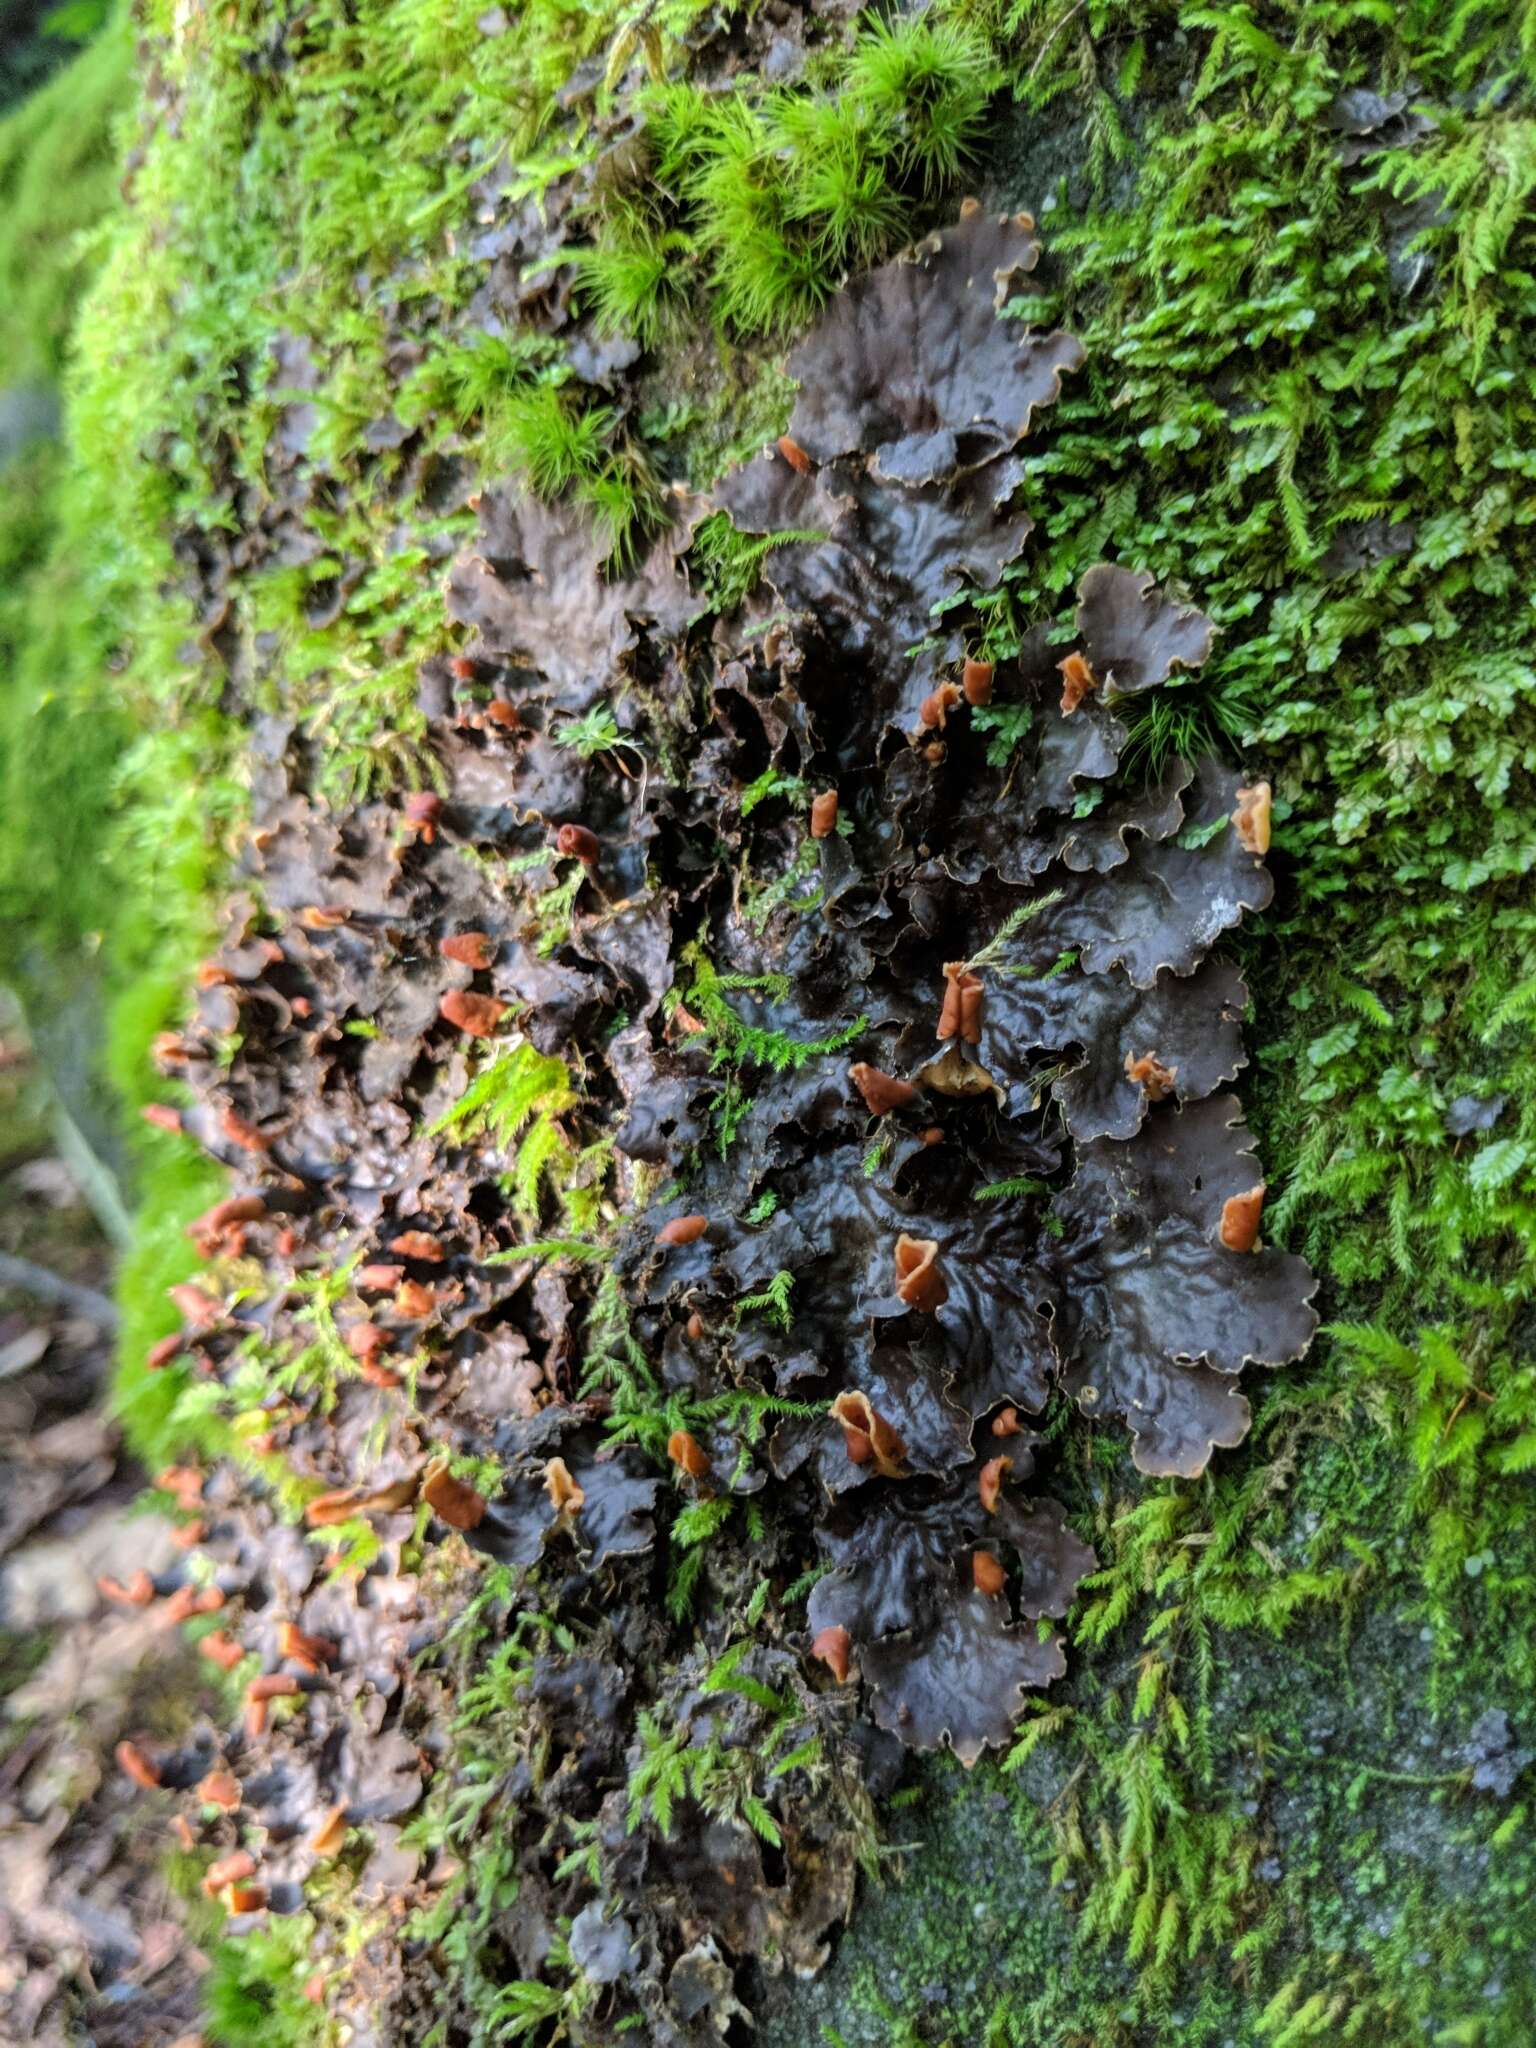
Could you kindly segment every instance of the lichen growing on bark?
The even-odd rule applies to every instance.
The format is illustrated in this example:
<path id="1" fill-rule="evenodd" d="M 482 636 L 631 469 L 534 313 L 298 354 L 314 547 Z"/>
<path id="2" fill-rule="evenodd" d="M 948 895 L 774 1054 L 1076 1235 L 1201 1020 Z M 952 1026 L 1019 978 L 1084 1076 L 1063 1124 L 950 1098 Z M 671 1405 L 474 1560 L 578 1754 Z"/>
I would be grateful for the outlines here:
<path id="1" fill-rule="evenodd" d="M 234 1169 L 239 1191 L 197 1224 L 208 1276 L 179 1290 L 181 1350 L 234 1421 L 246 1454 L 205 1481 L 197 1574 L 218 1591 L 221 1636 L 254 1657 L 240 1719 L 150 1763 L 163 1787 L 232 1780 L 261 1850 L 231 1883 L 232 1910 L 294 1911 L 355 1826 L 371 1831 L 359 1882 L 427 1910 L 446 1879 L 430 1827 L 398 1832 L 446 1756 L 448 1623 L 479 1580 L 511 1648 L 537 1615 L 516 1685 L 531 1773 L 499 1806 L 520 1889 L 506 1966 L 530 1983 L 571 1947 L 571 2031 L 595 2042 L 635 2017 L 659 2043 L 717 2039 L 735 2011 L 742 1960 L 815 1967 L 848 1903 L 867 1802 L 902 1746 L 976 1757 L 1012 1736 L 1026 1697 L 1065 1668 L 1052 1633 L 1094 1557 L 1066 1523 L 1028 1423 L 1059 1385 L 1089 1414 L 1124 1416 L 1145 1470 L 1194 1474 L 1247 1427 L 1241 1370 L 1298 1358 L 1314 1328 L 1305 1264 L 1231 1233 L 1234 1200 L 1257 1217 L 1253 1142 L 1226 1087 L 1241 1064 L 1242 979 L 1208 951 L 1271 887 L 1238 822 L 1240 777 L 1215 759 L 1172 763 L 1150 789 L 1117 774 L 1122 700 L 1205 658 L 1207 622 L 1114 566 L 1083 578 L 1073 646 L 965 668 L 964 600 L 1026 545 L 1019 445 L 1081 351 L 1030 326 L 1014 293 L 1038 255 L 1030 224 L 966 206 L 959 221 L 839 296 L 792 362 L 806 390 L 784 444 L 676 511 L 642 561 L 610 574 L 585 516 L 492 491 L 447 590 L 464 642 L 421 677 L 434 788 L 336 811 L 317 798 L 296 735 L 272 730 L 228 940 L 200 973 L 196 1015 L 160 1056 L 195 1094 L 182 1126 Z M 764 1587 L 819 1569 L 805 1614 L 734 1640 L 721 1615 L 696 1625 L 657 1576 L 657 1534 L 740 1512 Z M 767 556 L 769 594 L 712 617 L 689 586 L 690 539 L 715 506 L 752 531 L 797 535 Z M 331 1995 L 354 2023 L 379 1984 L 339 1975 Z M 1015 744 L 999 760 L 975 716 L 1006 705 Z M 421 1989 L 398 1953 L 384 1974 L 402 2012 Z"/>

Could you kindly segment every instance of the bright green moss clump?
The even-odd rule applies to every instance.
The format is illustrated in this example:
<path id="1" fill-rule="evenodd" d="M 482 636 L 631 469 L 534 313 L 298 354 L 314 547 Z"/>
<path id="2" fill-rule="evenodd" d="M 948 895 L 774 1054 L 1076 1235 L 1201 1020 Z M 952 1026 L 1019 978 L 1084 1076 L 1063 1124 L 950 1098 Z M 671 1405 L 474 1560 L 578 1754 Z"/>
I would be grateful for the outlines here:
<path id="1" fill-rule="evenodd" d="M 911 233 L 924 203 L 949 190 L 964 168 L 975 162 L 998 69 L 986 41 L 964 27 L 923 16 L 869 24 L 845 55 L 825 57 L 812 71 L 817 90 L 719 94 L 673 79 L 640 94 L 648 151 L 637 176 L 610 179 L 595 210 L 598 239 L 581 264 L 602 325 L 656 342 L 689 322 L 702 283 L 716 318 L 738 335 L 781 335 L 812 317 L 848 270 L 878 261 Z"/>

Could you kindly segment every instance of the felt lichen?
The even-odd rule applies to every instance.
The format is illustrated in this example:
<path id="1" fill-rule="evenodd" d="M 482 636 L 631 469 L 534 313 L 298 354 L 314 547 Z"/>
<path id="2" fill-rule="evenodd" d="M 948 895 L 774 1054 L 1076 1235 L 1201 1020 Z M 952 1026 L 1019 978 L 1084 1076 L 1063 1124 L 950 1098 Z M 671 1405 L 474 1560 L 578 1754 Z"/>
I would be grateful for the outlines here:
<path id="1" fill-rule="evenodd" d="M 197 1226 L 213 1284 L 173 1290 L 217 1408 L 238 1414 L 249 1331 L 295 1359 L 262 1440 L 299 1483 L 310 1530 L 353 1533 L 346 1590 L 278 1565 L 269 1489 L 230 1472 L 203 1548 L 230 1600 L 223 1626 L 271 1666 L 246 1684 L 244 1722 L 160 1773 L 231 1772 L 259 1806 L 275 1756 L 327 1745 L 303 1792 L 306 1852 L 245 1873 L 280 1913 L 369 1811 L 363 1755 L 327 1733 L 363 1711 L 402 1762 L 389 1819 L 422 1796 L 403 1761 L 430 1705 L 398 1661 L 428 1559 L 483 1559 L 550 1601 L 564 1656 L 535 1655 L 527 1675 L 535 1724 L 598 1687 L 613 1705 L 570 1786 L 539 1792 L 516 1850 L 534 1913 L 620 1915 L 634 1931 L 604 2004 L 567 2015 L 593 2041 L 626 2020 L 675 2031 L 702 1928 L 716 1956 L 818 1958 L 849 1893 L 814 1873 L 859 1833 L 858 1806 L 819 1795 L 827 1743 L 877 1770 L 883 1746 L 950 1747 L 967 1764 L 1013 1737 L 1028 1697 L 1065 1670 L 1058 1619 L 1095 1558 L 1040 1487 L 1039 1439 L 1020 1423 L 1061 1386 L 1092 1416 L 1124 1415 L 1144 1469 L 1194 1474 L 1247 1427 L 1237 1374 L 1299 1356 L 1314 1326 L 1302 1261 L 1233 1240 L 1229 1214 L 1256 1176 L 1230 1079 L 1242 990 L 1205 952 L 1270 886 L 1256 853 L 1203 825 L 1233 810 L 1236 775 L 1215 760 L 1176 764 L 1152 790 L 1115 787 L 1119 703 L 1207 653 L 1207 622 L 1119 569 L 1084 577 L 1076 628 L 1100 687 L 1069 715 L 1056 706 L 1043 654 L 960 686 L 961 643 L 897 644 L 966 570 L 995 572 L 1029 537 L 1009 508 L 1023 438 L 1081 351 L 1020 321 L 1011 295 L 1038 255 L 1028 224 L 966 206 L 959 221 L 837 299 L 794 358 L 807 392 L 783 447 L 720 487 L 737 518 L 806 530 L 805 493 L 824 509 L 823 536 L 772 550 L 765 571 L 787 607 L 768 646 L 740 613 L 703 626 L 682 566 L 693 508 L 632 572 L 605 571 L 603 538 L 572 508 L 491 492 L 448 588 L 462 652 L 423 671 L 434 788 L 333 816 L 315 801 L 300 752 L 275 754 L 257 806 L 243 896 L 166 1060 L 192 1089 L 180 1126 L 255 1184 Z M 689 1704 L 685 1636 L 670 1676 L 641 1678 L 607 1641 L 684 1626 L 701 1544 L 737 1514 L 763 1560 L 822 1558 L 800 1635 L 731 1650 Z M 791 783 L 838 788 L 837 826 L 807 842 L 801 823 L 737 801 L 734 830 L 751 864 L 812 846 L 822 899 L 749 925 L 694 831 L 701 804 L 724 811 L 766 753 Z M 601 1272 L 533 1235 L 543 1197 L 582 1179 L 609 1237 Z M 1022 759 L 993 767 L 969 717 L 993 695 L 1033 712 Z M 899 406 L 883 362 L 892 331 L 931 332 L 955 318 L 961 359 L 917 353 Z M 559 942 L 540 944 L 543 863 L 575 860 Z M 622 1797 L 626 1828 L 573 1860 L 554 1845 Z M 667 1620 L 648 1600 L 649 1558 L 663 1533 L 678 1556 Z M 464 1035 L 520 1034 L 468 1081 Z M 602 720 L 659 674 L 672 680 L 664 707 Z M 585 1320 L 611 1364 L 581 1375 L 572 1338 Z M 1165 1088 L 1128 1073 L 1149 1043 L 1169 1061 Z M 893 1135 L 872 1173 L 862 1157 L 872 1111 Z M 484 691 L 517 703 L 515 722 L 475 718 Z M 942 745 L 915 707 L 946 691 Z M 1074 818 L 1084 781 L 1106 801 Z"/>

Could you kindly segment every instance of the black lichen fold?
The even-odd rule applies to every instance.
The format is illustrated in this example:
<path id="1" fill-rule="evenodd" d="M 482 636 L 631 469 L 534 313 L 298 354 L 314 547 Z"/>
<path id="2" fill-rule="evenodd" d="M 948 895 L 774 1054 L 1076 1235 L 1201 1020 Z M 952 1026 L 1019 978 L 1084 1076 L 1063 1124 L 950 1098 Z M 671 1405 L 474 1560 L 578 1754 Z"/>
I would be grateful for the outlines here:
<path id="1" fill-rule="evenodd" d="M 659 2043 L 717 2041 L 736 2009 L 738 1963 L 755 1952 L 813 1968 L 849 1898 L 851 1819 L 827 1786 L 881 1778 L 896 1744 L 976 1758 L 1010 1738 L 1025 1697 L 1064 1669 L 1056 1619 L 1094 1559 L 1050 1494 L 1035 1419 L 1058 1388 L 1091 1417 L 1123 1419 L 1143 1471 L 1192 1477 L 1248 1427 L 1242 1370 L 1298 1359 L 1314 1329 L 1308 1268 L 1260 1241 L 1264 1181 L 1235 1096 L 1246 987 L 1214 947 L 1269 896 L 1267 790 L 1217 759 L 1170 762 L 1153 783 L 1121 772 L 1127 701 L 1207 659 L 1210 624 L 1127 567 L 1088 572 L 1069 639 L 1036 629 L 1012 659 L 966 664 L 966 590 L 993 583 L 1031 534 L 1013 499 L 1078 343 L 1032 324 L 1033 224 L 967 207 L 959 221 L 842 292 L 789 362 L 801 393 L 784 440 L 700 500 L 678 495 L 669 528 L 624 577 L 607 576 L 582 518 L 492 490 L 447 593 L 462 645 L 421 678 L 440 787 L 412 801 L 326 811 L 294 733 L 264 734 L 247 883 L 188 1030 L 163 1050 L 196 1097 L 186 1126 L 235 1167 L 255 1207 L 210 1229 L 211 1276 L 182 1336 L 204 1375 L 246 1400 L 253 1352 L 301 1360 L 270 1383 L 243 1483 L 225 1473 L 203 1548 L 229 1593 L 229 1631 L 276 1668 L 275 1617 L 337 1646 L 308 1688 L 341 1693 L 349 1732 L 314 1755 L 285 1711 L 281 1802 L 366 1819 L 378 1800 L 356 1729 L 412 1746 L 411 1802 L 443 1748 L 441 1687 L 412 1674 L 432 1625 L 414 1538 L 496 1561 L 566 1633 L 530 1660 L 528 1751 L 566 1761 L 509 1789 L 502 1820 L 522 1886 L 508 1968 L 536 1975 L 565 1915 L 602 1988 L 580 2023 L 594 2041 L 637 2013 Z M 773 1697 L 838 1763 L 785 1770 L 756 1822 L 702 1806 L 684 1829 L 633 1808 L 639 1726 L 749 1765 Z M 659 1532 L 707 1502 L 750 1517 L 749 1556 L 717 1563 L 691 1619 L 669 1618 Z M 733 616 L 713 617 L 688 580 L 695 529 L 715 511 L 765 538 L 764 587 Z M 712 1693 L 702 1681 L 752 1583 L 784 1585 L 821 1565 L 805 1614 L 763 1623 L 747 1689 Z M 318 1527 L 367 1525 L 373 1549 L 341 1583 L 292 1570 L 277 1501 Z M 221 1769 L 274 1786 L 265 1726 L 205 1738 Z"/>

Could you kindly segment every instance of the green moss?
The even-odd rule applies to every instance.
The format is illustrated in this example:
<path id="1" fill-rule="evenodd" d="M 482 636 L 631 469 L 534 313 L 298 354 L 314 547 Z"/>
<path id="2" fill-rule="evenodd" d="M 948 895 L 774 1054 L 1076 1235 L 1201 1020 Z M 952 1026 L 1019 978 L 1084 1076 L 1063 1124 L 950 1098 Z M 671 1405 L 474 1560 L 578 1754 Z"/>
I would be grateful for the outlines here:
<path id="1" fill-rule="evenodd" d="M 685 307 L 684 271 L 678 259 L 692 248 L 687 235 L 665 228 L 641 206 L 622 197 L 614 202 L 603 242 L 578 254 L 577 269 L 598 326 L 606 333 L 632 336 L 648 347 L 658 341 L 682 315 Z"/>
<path id="2" fill-rule="evenodd" d="M 578 405 L 557 385 L 544 381 L 510 396 L 495 426 L 497 448 L 535 494 L 548 500 L 570 494 L 592 511 L 606 551 L 619 564 L 632 560 L 645 540 L 657 531 L 664 517 L 659 488 L 646 456 L 634 441 L 618 432 L 618 417 L 611 408 Z"/>
<path id="3" fill-rule="evenodd" d="M 87 236 L 111 207 L 119 170 L 119 127 L 132 99 L 131 39 L 125 13 L 119 12 L 98 39 L 29 99 L 0 119 L 0 355 L 6 382 L 54 378 L 61 367 L 82 282 L 91 262 Z"/>
<path id="4" fill-rule="evenodd" d="M 310 1953 L 316 1927 L 310 1914 L 283 1917 L 213 1946 L 204 1995 L 205 2023 L 210 2040 L 222 2048 L 308 2048 L 327 2037 L 325 2008 L 304 1998 L 304 1986 L 312 1972 Z"/>
<path id="5" fill-rule="evenodd" d="M 100 926 L 90 913 L 98 906 L 80 797 L 99 805 L 121 733 L 99 717 L 90 725 L 74 719 L 63 697 L 85 654 L 78 581 L 45 573 L 70 472 L 68 455 L 47 435 L 0 461 L 0 925 L 0 972 L 15 981 L 26 949 L 49 956 L 60 941 Z M 85 283 L 99 259 L 99 226 L 116 202 L 117 131 L 131 98 L 131 45 L 125 19 L 121 20 L 36 95 L 0 122 L 0 358 L 7 383 L 50 390 L 64 369 L 68 336 Z"/>
<path id="6" fill-rule="evenodd" d="M 808 319 L 832 292 L 846 267 L 871 262 L 896 247 L 921 219 L 923 205 L 974 160 L 995 70 L 986 43 L 964 26 L 915 15 L 869 25 L 847 51 L 824 52 L 811 89 L 710 92 L 681 79 L 657 84 L 639 96 L 646 150 L 633 177 L 610 179 L 593 202 L 596 247 L 583 258 L 583 273 L 602 317 L 655 340 L 683 324 L 703 284 L 721 327 L 740 335 L 782 335 Z"/>
<path id="7" fill-rule="evenodd" d="M 227 1192 L 227 1174 L 182 1140 L 155 1135 L 145 1147 L 139 1177 L 134 1242 L 118 1266 L 116 1292 L 120 1315 L 118 1361 L 111 1402 L 131 1447 L 151 1471 L 190 1453 L 224 1448 L 224 1434 L 210 1421 L 193 1425 L 179 1404 L 193 1381 L 190 1363 L 178 1361 L 152 1372 L 143 1361 L 153 1345 L 179 1328 L 180 1317 L 167 1299 L 166 1289 L 193 1276 L 201 1264 L 184 1230 L 187 1222 Z"/>

